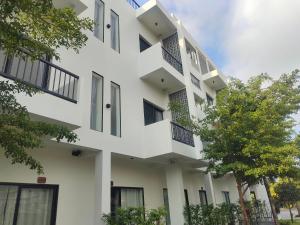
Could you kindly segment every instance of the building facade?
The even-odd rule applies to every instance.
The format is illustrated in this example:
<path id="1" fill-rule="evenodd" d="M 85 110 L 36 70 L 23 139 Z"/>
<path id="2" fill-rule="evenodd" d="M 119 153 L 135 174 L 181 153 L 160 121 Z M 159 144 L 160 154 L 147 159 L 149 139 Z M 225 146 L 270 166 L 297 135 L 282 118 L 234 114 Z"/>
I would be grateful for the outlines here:
<path id="1" fill-rule="evenodd" d="M 177 18 L 167 12 L 160 2 L 152 0 L 141 6 L 133 0 L 65 0 L 55 1 L 56 7 L 73 6 L 80 17 L 89 17 L 95 20 L 94 32 L 87 32 L 88 40 L 86 47 L 82 48 L 79 54 L 60 49 L 61 61 L 43 59 L 32 62 L 19 58 L 8 58 L 1 52 L 0 59 L 1 79 L 19 79 L 34 85 L 43 91 L 32 97 L 19 95 L 18 100 L 27 107 L 33 119 L 65 125 L 78 134 L 79 140 L 72 144 L 66 142 L 58 143 L 50 139 L 45 140 L 44 148 L 30 152 L 44 165 L 46 184 L 37 184 L 38 174 L 21 165 L 11 165 L 4 155 L 0 155 L 0 220 L 3 224 L 42 225 L 95 225 L 102 224 L 101 215 L 113 211 L 118 207 L 135 206 L 144 206 L 148 209 L 162 207 L 167 207 L 169 214 L 167 224 L 184 225 L 183 208 L 186 204 L 219 204 L 223 202 L 237 202 L 238 195 L 234 178 L 230 174 L 222 178 L 216 179 L 210 174 L 203 173 L 207 164 L 201 152 L 203 145 L 200 138 L 176 123 L 177 115 L 168 110 L 169 102 L 175 100 L 186 106 L 190 115 L 200 119 L 204 114 L 199 103 L 204 99 L 210 104 L 215 104 L 216 92 L 226 86 L 225 78 L 210 59 L 206 56 Z M 265 199 L 264 190 L 254 187 L 252 191 L 261 199 Z"/>

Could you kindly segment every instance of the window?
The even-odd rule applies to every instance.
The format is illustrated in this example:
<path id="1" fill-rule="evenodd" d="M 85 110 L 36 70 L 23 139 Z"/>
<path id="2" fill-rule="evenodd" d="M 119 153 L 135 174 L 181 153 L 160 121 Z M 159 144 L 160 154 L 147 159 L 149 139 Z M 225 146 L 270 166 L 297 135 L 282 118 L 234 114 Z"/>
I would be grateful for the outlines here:
<path id="1" fill-rule="evenodd" d="M 214 100 L 210 95 L 206 94 L 207 102 L 208 106 L 212 106 L 214 104 Z"/>
<path id="2" fill-rule="evenodd" d="M 208 67 L 210 72 L 216 70 L 216 69 L 212 64 L 212 63 L 208 61 Z"/>
<path id="3" fill-rule="evenodd" d="M 111 83 L 111 134 L 115 136 L 121 137 L 121 107 L 120 86 L 112 82 Z"/>
<path id="4" fill-rule="evenodd" d="M 150 103 L 145 100 L 144 101 L 144 117 L 145 125 L 147 125 L 155 123 L 163 120 L 163 111 L 157 107 Z"/>
<path id="5" fill-rule="evenodd" d="M 119 17 L 112 9 L 111 11 L 111 47 L 118 52 L 120 52 L 120 42 L 119 25 Z"/>
<path id="6" fill-rule="evenodd" d="M 94 34 L 97 38 L 103 42 L 104 40 L 104 10 L 105 6 L 104 3 L 100 0 L 95 0 L 95 5 L 94 22 L 95 22 L 94 27 Z"/>
<path id="7" fill-rule="evenodd" d="M 90 124 L 90 128 L 94 130 L 101 131 L 102 133 L 103 129 L 103 77 L 93 72 L 92 77 L 92 81 L 91 100 L 91 107 Z"/>
<path id="8" fill-rule="evenodd" d="M 111 190 L 111 212 L 114 214 L 118 208 L 138 207 L 143 207 L 144 205 L 144 192 L 143 188 L 122 187 L 121 187 L 112 187 Z"/>
<path id="9" fill-rule="evenodd" d="M 139 38 L 140 48 L 140 52 L 142 52 L 152 46 L 151 45 L 146 39 L 144 39 L 140 34 Z"/>
<path id="10" fill-rule="evenodd" d="M 185 205 L 187 208 L 187 212 L 188 216 L 187 214 L 188 220 L 188 224 L 190 225 L 191 223 L 191 215 L 189 207 L 190 206 L 189 201 L 188 192 L 186 188 L 184 191 L 185 201 Z"/>
<path id="11" fill-rule="evenodd" d="M 18 184 L 14 184 L 0 183 L 0 223 L 7 225 L 54 225 L 56 218 L 56 212 L 58 193 L 58 186 L 52 185 Z"/>
<path id="12" fill-rule="evenodd" d="M 191 82 L 199 89 L 201 89 L 200 84 L 200 80 L 192 74 L 191 75 Z"/>
<path id="13" fill-rule="evenodd" d="M 207 196 L 207 194 L 205 190 L 201 190 L 199 191 L 200 203 L 202 205 L 208 205 Z"/>
<path id="14" fill-rule="evenodd" d="M 207 62 L 206 63 L 206 58 L 202 53 L 198 52 L 200 63 L 201 71 L 203 75 L 208 73 Z"/>
<path id="15" fill-rule="evenodd" d="M 167 189 L 163 189 L 163 190 L 164 206 L 166 210 L 166 225 L 170 225 L 171 224 L 170 217 L 169 204 L 168 191 Z"/>
<path id="16" fill-rule="evenodd" d="M 227 191 L 223 191 L 222 194 L 223 192 L 224 201 L 225 203 L 230 204 L 231 203 L 230 198 L 230 193 Z"/>

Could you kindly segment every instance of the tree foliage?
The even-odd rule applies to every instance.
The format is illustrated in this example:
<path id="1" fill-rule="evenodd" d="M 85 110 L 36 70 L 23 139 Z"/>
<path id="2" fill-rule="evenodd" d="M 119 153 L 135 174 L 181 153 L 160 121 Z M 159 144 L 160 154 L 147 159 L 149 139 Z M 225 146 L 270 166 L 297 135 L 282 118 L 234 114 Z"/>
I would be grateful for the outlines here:
<path id="1" fill-rule="evenodd" d="M 31 58 L 39 58 L 46 55 L 47 57 L 59 59 L 58 48 L 72 49 L 76 52 L 85 45 L 87 38 L 83 31 L 92 29 L 93 22 L 87 18 L 81 18 L 77 17 L 75 11 L 70 8 L 55 8 L 53 4 L 52 0 L 20 0 L 16 1 L 0 1 L 0 49 L 9 55 L 23 55 L 21 50 L 27 50 Z M 1 110 L 0 119 L 0 148 L 4 151 L 4 155 L 13 163 L 19 163 L 27 165 L 31 169 L 35 170 L 39 173 L 43 173 L 43 166 L 28 153 L 28 149 L 36 149 L 42 147 L 44 138 L 55 138 L 58 142 L 64 139 L 69 142 L 75 142 L 78 136 L 65 127 L 59 125 L 36 121 L 31 120 L 30 115 L 25 106 L 18 102 L 16 96 L 21 93 L 31 97 L 35 94 L 37 94 L 37 90 L 32 87 L 19 82 L 11 82 L 0 80 L 0 106 Z"/>
<path id="2" fill-rule="evenodd" d="M 9 55 L 20 53 L 20 49 L 24 49 L 29 50 L 34 57 L 40 57 L 44 55 L 51 57 L 60 58 L 57 49 L 63 47 L 77 51 L 84 46 L 87 40 L 87 36 L 81 30 L 91 30 L 93 24 L 91 20 L 87 18 L 78 18 L 74 10 L 70 8 L 54 8 L 52 0 L 19 0 L 17 1 L 0 1 L 0 45 Z"/>

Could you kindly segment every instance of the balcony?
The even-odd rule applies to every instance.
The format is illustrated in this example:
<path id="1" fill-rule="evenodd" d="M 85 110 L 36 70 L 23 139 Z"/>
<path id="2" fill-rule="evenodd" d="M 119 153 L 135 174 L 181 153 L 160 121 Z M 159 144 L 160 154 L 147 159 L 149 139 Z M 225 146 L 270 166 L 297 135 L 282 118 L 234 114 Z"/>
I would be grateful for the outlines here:
<path id="1" fill-rule="evenodd" d="M 161 43 L 156 43 L 158 44 L 154 45 L 142 52 L 141 51 L 139 62 L 139 77 L 144 80 L 161 89 L 169 92 L 173 92 L 178 90 L 184 88 L 185 84 L 184 83 L 184 79 L 182 69 L 182 64 L 165 49 L 162 47 Z"/>
<path id="2" fill-rule="evenodd" d="M 17 56 L 11 57 L 6 56 L 3 51 L 0 51 L 0 75 L 5 78 L 12 80 L 19 81 L 34 87 L 41 91 L 32 97 L 28 97 L 21 93 L 17 97 L 18 101 L 22 104 L 26 106 L 32 118 L 39 120 L 50 122 L 60 122 L 72 128 L 79 127 L 78 115 L 74 112 L 78 111 L 77 104 L 77 93 L 79 78 L 78 76 L 44 59 L 32 60 L 28 57 L 22 57 Z M 24 56 L 28 54 L 24 52 Z"/>
<path id="3" fill-rule="evenodd" d="M 74 9 L 77 15 L 78 15 L 84 11 L 88 7 L 80 0 L 53 0 L 53 4 L 55 8 L 63 8 L 67 7 L 72 8 Z"/>
<path id="4" fill-rule="evenodd" d="M 146 152 L 146 158 L 165 156 L 171 156 L 179 155 L 191 158 L 197 158 L 198 154 L 194 147 L 194 138 L 192 132 L 177 124 L 167 119 L 150 125 L 145 126 L 144 131 L 144 137 L 143 141 Z"/>
<path id="5" fill-rule="evenodd" d="M 217 70 L 213 70 L 213 71 L 207 73 L 203 75 L 203 81 L 211 88 L 215 90 L 219 90 L 225 88 L 226 86 L 226 79 L 224 75 L 222 74 Z"/>
<path id="6" fill-rule="evenodd" d="M 174 20 L 164 8 L 159 1 L 155 0 L 150 0 L 137 9 L 137 19 L 142 23 L 154 34 L 163 38 L 170 36 L 170 35 L 175 33 L 177 29 L 175 23 L 172 21 Z"/>

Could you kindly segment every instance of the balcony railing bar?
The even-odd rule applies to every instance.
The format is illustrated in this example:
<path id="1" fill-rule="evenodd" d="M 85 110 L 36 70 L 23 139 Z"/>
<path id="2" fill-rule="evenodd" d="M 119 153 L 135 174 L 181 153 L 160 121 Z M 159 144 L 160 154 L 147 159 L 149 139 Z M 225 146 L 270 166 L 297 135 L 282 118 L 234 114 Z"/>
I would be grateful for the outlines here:
<path id="1" fill-rule="evenodd" d="M 192 131 L 191 131 L 180 125 L 174 122 L 171 122 L 172 132 L 172 136 L 173 140 L 175 140 L 184 144 L 190 145 L 190 146 L 194 147 L 194 140 Z"/>
<path id="2" fill-rule="evenodd" d="M 4 52 L 0 50 L 0 68 L 1 68 L 0 75 L 8 79 L 17 80 L 34 87 L 45 92 L 55 96 L 69 101 L 75 103 L 77 103 L 75 92 L 77 88 L 79 77 L 76 75 L 50 62 L 43 59 L 33 60 L 29 59 L 30 55 L 26 52 L 23 52 L 25 57 L 19 56 L 14 56 L 8 57 Z M 57 78 L 57 71 L 61 72 L 59 78 Z M 62 73 L 64 74 L 64 81 L 61 81 Z M 66 84 L 67 77 L 69 77 L 69 82 L 70 83 Z M 72 89 L 72 94 L 69 93 Z M 59 82 L 56 80 L 59 79 Z"/>
<path id="3" fill-rule="evenodd" d="M 127 2 L 131 5 L 133 9 L 137 9 L 141 7 L 140 6 L 135 0 L 127 0 Z"/>
<path id="4" fill-rule="evenodd" d="M 168 50 L 163 47 L 162 48 L 163 56 L 166 61 L 171 65 L 179 72 L 183 75 L 183 72 L 182 63 L 171 54 Z"/>

